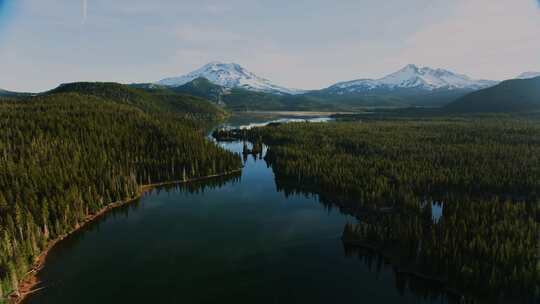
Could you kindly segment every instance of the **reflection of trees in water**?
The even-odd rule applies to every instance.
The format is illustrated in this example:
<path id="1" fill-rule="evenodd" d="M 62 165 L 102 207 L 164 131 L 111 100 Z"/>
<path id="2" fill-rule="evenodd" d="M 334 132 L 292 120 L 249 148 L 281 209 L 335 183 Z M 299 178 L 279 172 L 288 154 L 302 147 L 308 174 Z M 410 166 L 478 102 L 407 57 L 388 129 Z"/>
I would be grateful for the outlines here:
<path id="1" fill-rule="evenodd" d="M 533 214 L 539 214 L 539 210 L 528 204 L 499 200 L 495 198 L 488 200 L 463 199 L 446 203 L 441 219 L 434 221 L 429 203 L 424 209 L 404 211 L 386 214 L 364 215 L 358 223 L 345 225 L 342 241 L 352 246 L 373 248 L 391 258 L 394 265 L 423 277 L 439 280 L 456 289 L 483 298 L 495 297 L 494 303 L 509 303 L 511 299 L 518 303 L 531 303 L 538 298 L 538 279 L 535 275 L 538 262 L 538 224 L 527 219 Z"/>
<path id="2" fill-rule="evenodd" d="M 243 143 L 242 155 L 243 157 L 243 163 L 246 164 L 248 159 L 251 155 L 254 161 L 261 160 L 263 159 L 263 156 L 266 150 L 266 148 L 260 141 L 258 142 L 252 143 L 245 141 Z"/>
<path id="3" fill-rule="evenodd" d="M 284 177 L 274 171 L 276 187 L 278 191 L 283 193 L 287 197 L 298 195 L 308 198 L 315 198 L 329 211 L 336 210 L 345 215 L 350 215 L 357 216 L 366 212 L 366 209 L 361 206 L 353 197 L 335 192 L 322 190 L 314 185 L 312 185 L 305 183 L 299 183 L 293 179 Z"/>
<path id="4" fill-rule="evenodd" d="M 360 224 L 364 221 L 377 222 L 389 214 L 397 213 L 395 209 L 387 205 L 381 208 L 379 204 L 362 203 L 353 195 L 324 190 L 316 185 L 307 183 L 299 183 L 297 178 L 286 176 L 274 170 L 276 187 L 278 191 L 284 193 L 286 197 L 296 195 L 300 195 L 308 198 L 312 198 L 316 197 L 321 204 L 329 211 L 336 209 L 342 214 L 354 216 L 358 219 Z M 378 275 L 384 270 L 392 268 L 395 280 L 396 288 L 402 296 L 408 291 L 415 296 L 433 302 L 440 301 L 440 303 L 460 303 L 460 299 L 453 294 L 446 291 L 443 284 L 435 281 L 418 278 L 398 271 L 396 267 L 391 266 L 390 261 L 376 250 L 360 246 L 354 246 L 344 242 L 344 253 L 346 257 L 356 257 L 364 263 L 368 269 Z M 271 167 L 271 162 L 268 162 L 268 166 Z"/>
<path id="5" fill-rule="evenodd" d="M 256 163 L 256 161 L 261 160 L 263 159 L 262 152 L 258 153 L 242 153 L 243 163 L 246 164 L 250 156 Z"/>
<path id="6" fill-rule="evenodd" d="M 168 193 L 171 192 L 176 192 L 190 194 L 199 194 L 208 191 L 221 188 L 229 184 L 235 184 L 241 182 L 241 172 L 236 172 L 224 176 L 214 177 L 210 179 L 207 179 L 185 183 L 167 185 L 158 187 L 151 190 L 146 195 L 154 194 L 158 194 L 164 191 Z"/>
<path id="7" fill-rule="evenodd" d="M 391 263 L 385 256 L 375 250 L 370 249 L 365 247 L 353 246 L 344 243 L 344 253 L 347 258 L 355 258 L 365 265 L 368 270 L 379 277 L 383 271 L 392 271 L 396 290 L 403 296 L 409 292 L 419 299 L 426 300 L 433 303 L 437 302 L 442 303 L 463 303 L 463 299 L 454 293 L 447 291 L 444 285 L 436 281 L 423 279 L 400 271 L 395 267 Z M 474 303 L 470 301 L 466 303 Z"/>
<path id="8" fill-rule="evenodd" d="M 115 219 L 128 218 L 130 213 L 138 209 L 141 205 L 141 199 L 136 199 L 126 204 L 116 208 L 111 209 L 101 215 L 97 217 L 90 223 L 80 227 L 78 230 L 68 236 L 60 242 L 58 242 L 48 255 L 51 256 L 59 252 L 73 249 L 87 236 L 89 232 L 100 232 L 102 226 L 104 222 L 110 219 L 117 220 Z"/>
<path id="9" fill-rule="evenodd" d="M 49 255 L 52 255 L 67 250 L 74 249 L 86 237 L 88 232 L 100 232 L 102 225 L 108 220 L 116 220 L 129 217 L 131 213 L 136 211 L 142 206 L 141 199 L 137 199 L 127 204 L 110 210 L 99 216 L 91 223 L 82 227 L 64 240 L 56 245 Z M 168 185 L 155 188 L 145 193 L 143 197 L 151 195 L 158 195 L 162 192 L 172 193 L 199 194 L 223 187 L 229 184 L 235 184 L 241 182 L 241 173 L 237 172 L 226 176 L 222 176 L 209 179 L 185 183 Z"/>
<path id="10" fill-rule="evenodd" d="M 346 193 L 327 190 L 301 175 L 280 173 L 272 166 L 273 158 L 267 154 L 265 158 L 269 166 L 273 168 L 277 190 L 287 195 L 317 196 L 322 205 L 329 210 L 337 208 L 341 213 L 358 217 L 358 224 L 345 226 L 343 240 L 349 245 L 361 245 L 389 255 L 393 264 L 425 278 L 407 285 L 409 289 L 429 290 L 433 287 L 425 284 L 428 278 L 438 280 L 453 288 L 483 299 L 494 297 L 492 303 L 538 303 L 539 288 L 536 268 L 540 266 L 538 244 L 540 240 L 540 225 L 530 218 L 540 218 L 540 205 L 533 202 L 520 203 L 519 199 L 506 195 L 502 198 L 490 193 L 439 192 L 428 196 L 420 196 L 405 193 L 402 199 L 396 199 L 390 204 L 360 200 L 358 193 Z M 433 207 L 437 208 L 441 213 L 434 216 Z M 395 197 L 399 197 L 400 193 L 394 193 Z"/>

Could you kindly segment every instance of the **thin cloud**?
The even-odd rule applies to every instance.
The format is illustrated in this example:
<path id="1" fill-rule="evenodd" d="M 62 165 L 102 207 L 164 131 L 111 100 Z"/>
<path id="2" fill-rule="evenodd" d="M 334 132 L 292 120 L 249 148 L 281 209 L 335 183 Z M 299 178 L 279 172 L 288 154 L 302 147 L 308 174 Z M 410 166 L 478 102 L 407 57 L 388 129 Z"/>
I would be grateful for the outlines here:
<path id="1" fill-rule="evenodd" d="M 88 11 L 88 5 L 87 0 L 82 0 L 82 23 L 85 24 L 87 19 L 88 14 L 87 9 Z"/>

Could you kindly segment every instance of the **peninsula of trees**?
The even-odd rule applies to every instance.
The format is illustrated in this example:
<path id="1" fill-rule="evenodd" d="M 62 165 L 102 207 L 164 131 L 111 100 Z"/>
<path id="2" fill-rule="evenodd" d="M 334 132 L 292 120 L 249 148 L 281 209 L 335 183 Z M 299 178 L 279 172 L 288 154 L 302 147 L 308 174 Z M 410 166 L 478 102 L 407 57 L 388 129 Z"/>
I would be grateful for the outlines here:
<path id="1" fill-rule="evenodd" d="M 278 188 L 288 192 L 307 192 L 318 193 L 322 199 L 336 203 L 344 210 L 357 216 L 359 221 L 346 226 L 343 235 L 345 245 L 373 247 L 390 257 L 394 264 L 407 271 L 445 282 L 449 287 L 478 296 L 500 299 L 538 298 L 540 294 L 540 144 L 538 121 L 518 118 L 458 118 L 454 117 L 417 120 L 403 119 L 324 123 L 295 123 L 270 126 L 248 130 L 218 131 L 213 135 L 228 138 L 233 137 L 269 145 L 265 159 L 275 172 Z M 442 214 L 439 219 L 431 212 L 434 203 L 442 207 Z"/>

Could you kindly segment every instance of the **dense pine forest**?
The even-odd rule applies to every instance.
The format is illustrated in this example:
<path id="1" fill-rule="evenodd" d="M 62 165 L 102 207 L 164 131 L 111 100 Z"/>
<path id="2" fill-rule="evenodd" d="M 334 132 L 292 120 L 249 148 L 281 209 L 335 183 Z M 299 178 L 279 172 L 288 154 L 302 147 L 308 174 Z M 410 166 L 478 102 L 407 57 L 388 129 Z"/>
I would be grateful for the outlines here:
<path id="1" fill-rule="evenodd" d="M 257 144 L 263 142 L 269 146 L 265 159 L 274 170 L 278 187 L 289 192 L 318 192 L 324 200 L 331 200 L 345 210 L 358 216 L 359 222 L 346 225 L 343 238 L 346 245 L 368 247 L 383 253 L 403 271 L 445 282 L 449 288 L 466 292 L 479 297 L 492 297 L 498 301 L 539 298 L 540 294 L 540 136 L 540 128 L 537 121 L 513 118 L 439 118 L 429 120 L 375 120 L 355 122 L 277 124 L 249 130 L 219 131 L 214 134 L 218 138 L 242 138 Z M 440 218 L 434 215 L 432 208 L 435 204 L 443 209 Z"/>
<path id="2" fill-rule="evenodd" d="M 166 88 L 159 87 L 153 88 L 140 89 L 125 85 L 114 83 L 92 83 L 82 82 L 64 84 L 46 93 L 46 95 L 61 93 L 75 93 L 94 96 L 102 98 L 108 102 L 130 105 L 140 109 L 148 113 L 158 114 L 161 116 L 170 116 L 191 119 L 196 119 L 198 123 L 210 120 L 222 119 L 228 115 L 223 109 L 205 99 L 174 92 Z"/>
<path id="3" fill-rule="evenodd" d="M 207 122 L 225 117 L 226 113 L 206 100 L 165 91 L 144 91 L 114 84 L 95 84 L 86 83 L 66 85 L 45 94 L 18 100 L 4 99 L 0 101 L 0 300 L 16 289 L 17 284 L 29 269 L 37 255 L 54 239 L 76 228 L 88 217 L 114 202 L 124 201 L 139 196 L 142 186 L 169 181 L 184 181 L 194 178 L 231 172 L 241 168 L 240 157 L 221 148 L 206 139 L 202 128 Z"/>

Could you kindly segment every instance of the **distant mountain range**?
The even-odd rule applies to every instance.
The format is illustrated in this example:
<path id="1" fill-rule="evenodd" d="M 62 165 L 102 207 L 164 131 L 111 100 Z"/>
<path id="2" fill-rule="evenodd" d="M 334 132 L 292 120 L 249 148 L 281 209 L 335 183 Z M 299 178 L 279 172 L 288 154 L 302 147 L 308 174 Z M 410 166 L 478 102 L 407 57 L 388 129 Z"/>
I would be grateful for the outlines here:
<path id="1" fill-rule="evenodd" d="M 444 69 L 436 69 L 409 64 L 396 72 L 379 79 L 362 79 L 338 83 L 322 90 L 306 93 L 322 99 L 332 100 L 337 103 L 376 106 L 374 105 L 391 106 L 423 106 L 434 107 L 444 105 L 476 90 L 496 85 L 498 81 L 484 80 L 475 80 L 465 75 L 458 74 Z"/>
<path id="2" fill-rule="evenodd" d="M 266 79 L 262 78 L 247 70 L 238 64 L 234 63 L 230 63 L 212 62 L 188 74 L 177 77 L 166 78 L 157 82 L 157 84 L 172 87 L 180 86 L 202 77 L 217 85 L 227 88 L 241 88 L 257 92 L 293 94 L 303 93 L 305 91 L 294 89 L 286 88 L 275 84 Z"/>
<path id="3" fill-rule="evenodd" d="M 476 90 L 492 86 L 498 83 L 497 81 L 485 80 L 474 80 L 465 75 L 457 74 L 447 70 L 441 69 L 434 69 L 427 67 L 419 67 L 413 64 L 410 64 L 396 72 L 379 79 L 362 79 L 338 83 L 324 90 L 339 95 L 354 93 L 362 93 L 379 90 L 391 90 L 410 89 L 431 91 L 438 90 L 458 90 L 465 89 Z"/>
<path id="4" fill-rule="evenodd" d="M 354 93 L 361 93 L 369 91 L 382 90 L 414 89 L 419 90 L 442 90 L 467 89 L 476 90 L 495 85 L 498 81 L 484 80 L 475 80 L 465 75 L 457 74 L 447 70 L 425 67 L 421 68 L 413 64 L 409 64 L 398 71 L 379 79 L 362 79 L 338 83 L 322 90 L 339 95 Z M 287 88 L 277 85 L 266 79 L 260 77 L 235 63 L 213 62 L 183 76 L 168 78 L 156 82 L 156 84 L 172 87 L 182 86 L 198 78 L 205 78 L 217 85 L 227 88 L 240 88 L 259 92 L 274 93 L 297 94 L 308 93 L 304 90 Z"/>
<path id="5" fill-rule="evenodd" d="M 214 62 L 206 65 L 201 68 L 182 76 L 160 80 L 154 84 L 170 87 L 174 90 L 207 98 L 235 109 L 262 109 L 273 108 L 281 110 L 288 109 L 304 109 L 311 106 L 318 108 L 341 110 L 370 106 L 390 106 L 394 107 L 411 106 L 442 106 L 473 91 L 495 85 L 498 81 L 484 80 L 474 80 L 467 76 L 441 69 L 423 68 L 411 64 L 399 70 L 380 79 L 362 79 L 338 83 L 325 89 L 309 91 L 282 87 L 256 75 L 235 63 L 226 63 Z M 208 82 L 201 81 L 204 77 Z"/>
<path id="6" fill-rule="evenodd" d="M 533 78 L 540 77 L 540 72 L 525 72 L 516 77 L 516 79 L 529 79 Z"/>
<path id="7" fill-rule="evenodd" d="M 226 107 L 231 110 L 241 111 L 252 110 L 299 110 L 306 111 L 315 109 L 320 110 L 322 109 L 331 110 L 337 109 L 333 106 L 328 106 L 314 101 L 302 94 L 271 93 L 260 91 L 250 90 L 242 87 L 230 88 L 224 87 L 213 83 L 204 77 L 200 77 L 183 85 L 175 87 L 167 87 L 171 90 L 178 93 L 187 94 L 207 99 L 215 103 Z"/>
<path id="8" fill-rule="evenodd" d="M 0 97 L 6 97 L 12 93 L 12 92 L 1 89 L 0 90 Z"/>
<path id="9" fill-rule="evenodd" d="M 473 92 L 447 105 L 444 109 L 451 112 L 472 113 L 501 113 L 528 112 L 540 110 L 540 75 L 539 77 L 527 79 L 516 79 L 504 81 L 493 87 L 488 88 Z"/>
<path id="10" fill-rule="evenodd" d="M 536 88 L 527 82 L 520 82 L 516 80 L 526 80 L 540 76 L 540 72 L 527 72 L 520 75 L 515 80 L 501 82 L 490 80 L 477 80 L 467 76 L 443 69 L 417 66 L 410 64 L 397 71 L 379 79 L 362 79 L 340 82 L 323 89 L 309 91 L 284 87 L 256 75 L 236 63 L 213 62 L 185 75 L 164 79 L 154 83 L 132 84 L 128 87 L 145 90 L 153 94 L 186 94 L 206 99 L 224 108 L 237 111 L 254 110 L 301 110 L 352 111 L 363 110 L 367 107 L 443 107 L 454 112 L 465 111 L 469 104 L 472 111 L 516 111 L 536 108 Z M 0 89 L 0 97 L 22 98 L 36 94 L 11 92 Z M 97 90 L 101 86 L 85 86 L 84 90 L 91 88 Z M 61 86 L 55 91 L 66 89 Z"/>

